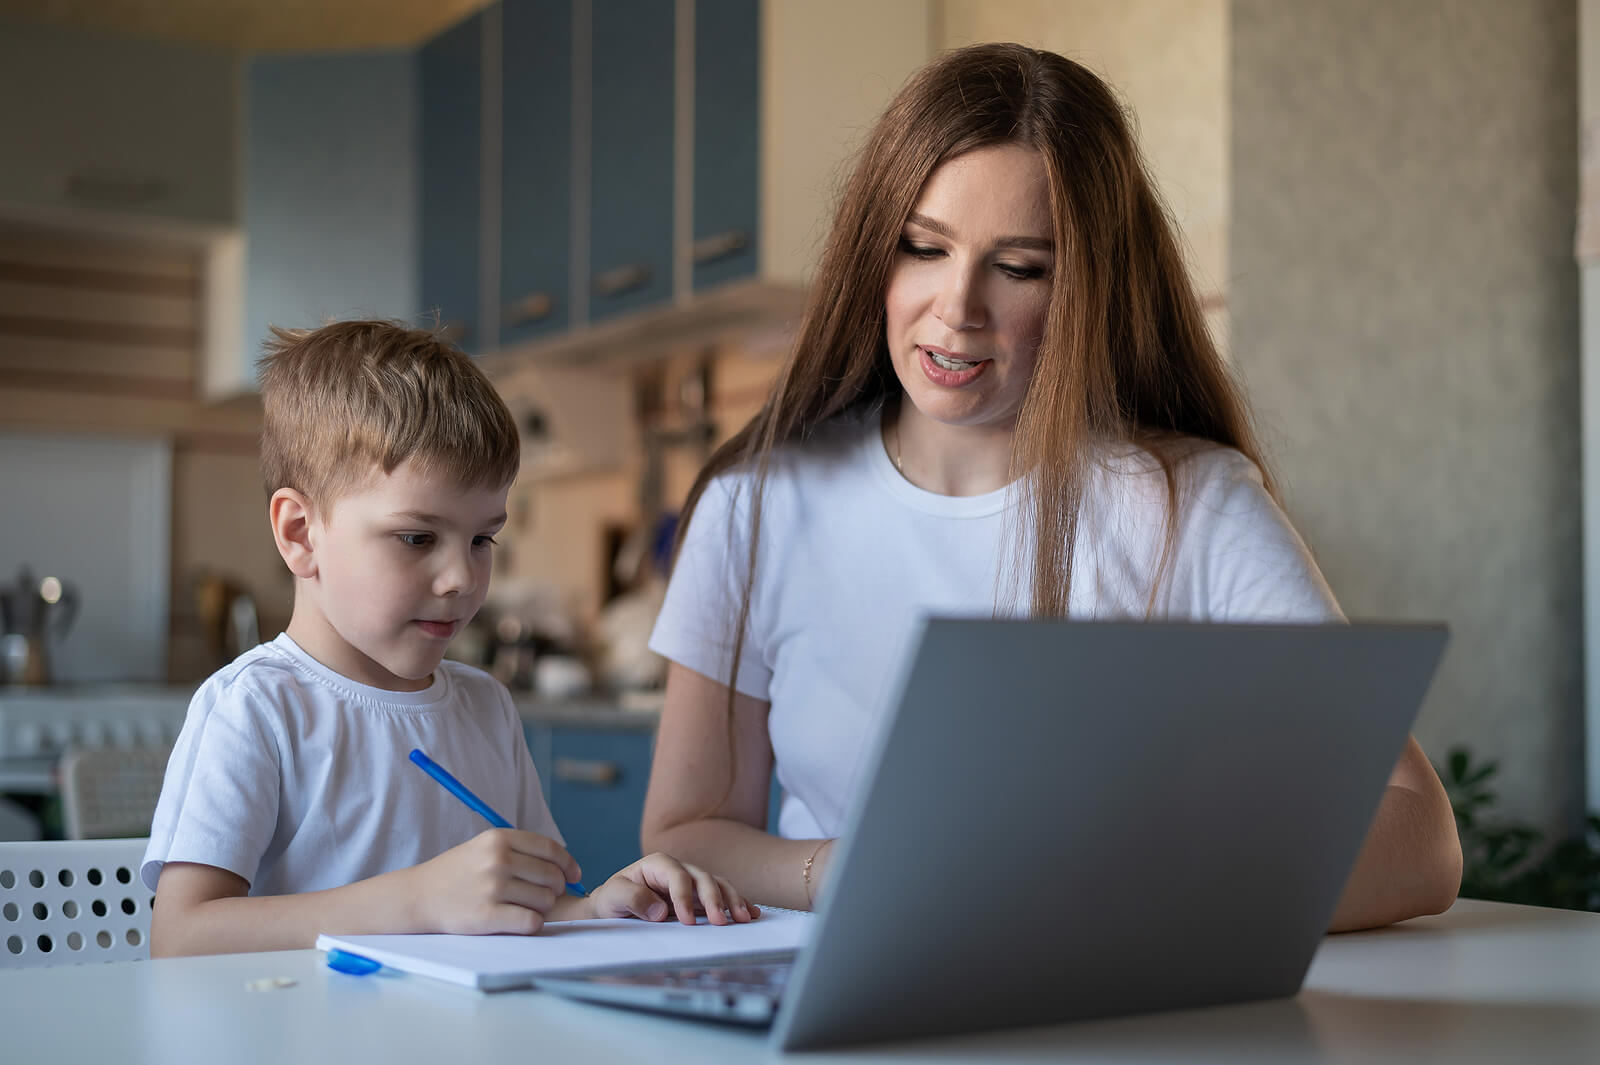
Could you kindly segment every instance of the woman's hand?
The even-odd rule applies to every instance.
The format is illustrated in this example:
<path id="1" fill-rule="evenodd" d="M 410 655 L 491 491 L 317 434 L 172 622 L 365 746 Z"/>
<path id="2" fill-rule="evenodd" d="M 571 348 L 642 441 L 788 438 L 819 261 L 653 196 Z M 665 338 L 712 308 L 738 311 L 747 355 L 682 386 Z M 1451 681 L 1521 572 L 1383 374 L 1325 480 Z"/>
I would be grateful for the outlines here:
<path id="1" fill-rule="evenodd" d="M 685 925 L 694 925 L 699 914 L 705 914 L 712 924 L 744 923 L 759 917 L 759 908 L 745 899 L 729 882 L 698 867 L 683 863 L 666 854 L 653 853 L 624 868 L 591 893 L 590 900 L 596 918 L 631 917 L 652 921 L 665 921 L 674 915 Z"/>
<path id="2" fill-rule="evenodd" d="M 566 882 L 578 880 L 581 870 L 570 854 L 555 840 L 535 833 L 511 829 L 491 829 L 407 871 L 411 878 L 409 888 L 418 908 L 418 924 L 431 931 L 462 934 L 514 933 L 531 935 L 542 928 L 555 901 L 563 896 Z"/>

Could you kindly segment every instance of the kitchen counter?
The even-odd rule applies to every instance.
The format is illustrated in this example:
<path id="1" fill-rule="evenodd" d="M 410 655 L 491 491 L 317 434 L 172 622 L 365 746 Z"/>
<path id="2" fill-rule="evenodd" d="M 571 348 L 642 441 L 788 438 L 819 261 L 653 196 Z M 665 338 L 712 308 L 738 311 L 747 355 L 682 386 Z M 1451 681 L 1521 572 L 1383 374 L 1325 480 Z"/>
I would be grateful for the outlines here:
<path id="1" fill-rule="evenodd" d="M 555 727 L 574 727 L 617 730 L 655 730 L 660 714 L 660 694 L 648 701 L 632 696 L 616 696 L 600 695 L 555 699 L 545 698 L 529 693 L 513 693 L 514 704 L 524 722 Z"/>
<path id="2" fill-rule="evenodd" d="M 0 686 L 0 760 L 54 758 L 70 746 L 92 748 L 108 746 L 159 746 L 174 742 L 195 686 L 124 683 L 68 685 L 41 687 Z"/>
<path id="3" fill-rule="evenodd" d="M 0 686 L 0 762 L 38 761 L 56 758 L 68 747 L 163 745 L 174 742 L 194 690 L 194 685 L 121 684 L 86 684 L 32 688 L 16 686 Z M 621 696 L 594 695 L 554 700 L 519 691 L 512 696 L 523 722 L 554 727 L 577 727 L 608 730 L 654 730 L 659 717 L 660 693 L 637 693 Z"/>

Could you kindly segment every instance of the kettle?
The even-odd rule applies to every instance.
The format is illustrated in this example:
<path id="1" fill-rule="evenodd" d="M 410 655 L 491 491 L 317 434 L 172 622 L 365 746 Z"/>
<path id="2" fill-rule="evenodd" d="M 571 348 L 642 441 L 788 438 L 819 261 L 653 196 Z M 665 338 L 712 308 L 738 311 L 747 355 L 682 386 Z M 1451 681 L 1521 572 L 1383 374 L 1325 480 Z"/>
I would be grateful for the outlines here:
<path id="1" fill-rule="evenodd" d="M 64 636 L 77 615 L 79 599 L 74 588 L 55 577 L 35 578 L 30 568 L 24 565 L 14 583 L 0 586 L 0 679 L 13 684 L 43 685 L 50 681 L 50 645 Z"/>

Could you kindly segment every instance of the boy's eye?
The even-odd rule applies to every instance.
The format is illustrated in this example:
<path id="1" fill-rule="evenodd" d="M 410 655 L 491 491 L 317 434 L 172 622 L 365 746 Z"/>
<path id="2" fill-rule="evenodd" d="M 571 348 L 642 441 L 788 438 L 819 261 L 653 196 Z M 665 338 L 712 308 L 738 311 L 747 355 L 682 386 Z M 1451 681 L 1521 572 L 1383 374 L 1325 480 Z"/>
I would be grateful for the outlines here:
<path id="1" fill-rule="evenodd" d="M 399 540 L 408 546 L 417 547 L 424 547 L 429 545 L 432 541 L 432 535 L 427 533 L 401 533 L 397 535 Z"/>

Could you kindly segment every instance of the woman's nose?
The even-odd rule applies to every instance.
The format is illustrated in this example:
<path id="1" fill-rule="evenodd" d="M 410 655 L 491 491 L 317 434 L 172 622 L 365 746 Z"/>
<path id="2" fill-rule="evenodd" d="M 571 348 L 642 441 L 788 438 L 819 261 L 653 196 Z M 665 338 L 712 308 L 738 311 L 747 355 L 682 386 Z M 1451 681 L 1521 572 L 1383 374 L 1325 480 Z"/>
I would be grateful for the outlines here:
<path id="1" fill-rule="evenodd" d="M 934 311 L 937 318 L 948 328 L 962 330 L 978 328 L 985 324 L 986 317 L 981 282 L 972 271 L 952 266 L 945 277 L 935 300 Z"/>

